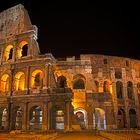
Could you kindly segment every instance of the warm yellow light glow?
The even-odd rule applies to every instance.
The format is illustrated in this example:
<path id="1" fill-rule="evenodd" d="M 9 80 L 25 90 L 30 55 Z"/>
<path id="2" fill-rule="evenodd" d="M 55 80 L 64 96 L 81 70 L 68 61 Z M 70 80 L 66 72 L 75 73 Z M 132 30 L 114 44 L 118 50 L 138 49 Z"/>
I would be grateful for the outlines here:
<path id="1" fill-rule="evenodd" d="M 24 90 L 25 82 L 25 76 L 23 72 L 19 72 L 15 75 L 14 82 L 15 89 L 16 91 L 23 90 Z"/>
<path id="2" fill-rule="evenodd" d="M 110 81 L 108 80 L 106 81 L 104 81 L 104 92 L 108 92 L 112 93 L 112 86 Z"/>
<path id="3" fill-rule="evenodd" d="M 13 45 L 8 45 L 5 50 L 4 55 L 4 59 L 6 62 L 9 58 L 10 52 L 12 48 L 13 50 Z"/>
<path id="4" fill-rule="evenodd" d="M 43 72 L 40 70 L 36 70 L 32 72 L 31 83 L 31 88 L 42 88 L 43 84 Z"/>
<path id="5" fill-rule="evenodd" d="M 77 109 L 79 106 L 80 105 L 76 102 L 72 102 L 72 107 L 73 105 L 74 109 Z"/>
<path id="6" fill-rule="evenodd" d="M 99 85 L 98 92 L 103 92 L 103 88 L 104 87 L 100 86 Z"/>
<path id="7" fill-rule="evenodd" d="M 23 46 L 29 44 L 25 41 L 21 41 L 18 47 L 17 54 L 18 59 L 22 57 L 22 50 Z"/>
<path id="8" fill-rule="evenodd" d="M 95 108 L 95 110 L 97 110 L 100 114 L 101 116 L 105 114 L 104 110 L 100 108 Z"/>
<path id="9" fill-rule="evenodd" d="M 9 91 L 9 75 L 8 74 L 4 74 L 1 79 L 0 84 L 0 90 L 3 92 Z"/>
<path id="10" fill-rule="evenodd" d="M 112 95 L 112 85 L 110 85 L 110 92 Z"/>

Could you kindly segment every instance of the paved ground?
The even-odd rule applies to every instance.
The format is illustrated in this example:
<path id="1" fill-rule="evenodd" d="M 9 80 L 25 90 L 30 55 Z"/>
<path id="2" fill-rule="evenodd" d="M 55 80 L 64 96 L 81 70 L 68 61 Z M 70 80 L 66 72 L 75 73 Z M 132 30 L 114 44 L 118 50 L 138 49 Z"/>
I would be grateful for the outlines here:
<path id="1" fill-rule="evenodd" d="M 107 140 L 107 139 L 98 135 L 94 136 L 96 135 L 93 133 L 65 133 L 67 134 L 64 133 L 62 134 L 58 134 L 58 136 L 54 139 L 57 140 Z"/>
<path id="2" fill-rule="evenodd" d="M 26 134 L 4 134 L 0 133 L 0 140 L 108 140 L 108 139 L 99 135 L 96 135 L 92 132 L 75 132 L 71 133 L 56 133 L 46 134 L 48 135 L 44 134 L 45 135 L 41 134 L 37 134 L 33 133 L 29 134 L 30 133 Z M 128 138 L 132 140 L 140 140 L 140 135 L 134 134 L 111 134 L 107 133 L 108 137 L 110 140 L 116 138 L 118 140 L 123 137 Z M 103 136 L 105 136 L 104 134 Z"/>

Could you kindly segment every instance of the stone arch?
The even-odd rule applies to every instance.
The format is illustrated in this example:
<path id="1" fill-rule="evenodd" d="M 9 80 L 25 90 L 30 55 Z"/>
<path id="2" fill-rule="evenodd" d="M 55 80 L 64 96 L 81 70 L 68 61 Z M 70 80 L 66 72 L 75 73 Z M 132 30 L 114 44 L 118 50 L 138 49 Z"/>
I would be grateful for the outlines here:
<path id="1" fill-rule="evenodd" d="M 125 111 L 123 109 L 119 109 L 118 111 L 117 118 L 117 127 L 120 128 L 125 128 L 126 117 L 125 116 Z"/>
<path id="2" fill-rule="evenodd" d="M 17 75 L 14 76 L 14 90 L 17 91 L 23 91 L 25 87 L 25 74 L 23 72 L 19 72 L 15 74 Z"/>
<path id="3" fill-rule="evenodd" d="M 133 99 L 133 83 L 130 81 L 128 81 L 127 84 L 127 94 L 129 99 Z"/>
<path id="4" fill-rule="evenodd" d="M 57 85 L 59 88 L 63 88 L 67 87 L 67 80 L 65 76 L 62 75 L 58 77 L 57 80 Z"/>
<path id="5" fill-rule="evenodd" d="M 17 53 L 17 58 L 19 59 L 25 56 L 27 56 L 28 48 L 28 42 L 26 41 L 21 41 L 18 46 Z"/>
<path id="6" fill-rule="evenodd" d="M 9 90 L 9 75 L 7 74 L 3 74 L 0 81 L 0 91 L 3 92 L 8 92 Z"/>
<path id="7" fill-rule="evenodd" d="M 31 88 L 34 89 L 41 89 L 43 86 L 43 77 L 44 75 L 42 70 L 38 69 L 36 70 L 34 70 L 31 75 Z"/>
<path id="8" fill-rule="evenodd" d="M 32 130 L 41 130 L 42 128 L 43 114 L 43 112 L 41 106 L 34 105 L 36 106 L 32 106 L 29 111 L 29 129 Z"/>
<path id="9" fill-rule="evenodd" d="M 130 109 L 129 112 L 130 124 L 130 128 L 137 128 L 137 117 L 135 109 Z"/>
<path id="10" fill-rule="evenodd" d="M 95 108 L 93 114 L 93 128 L 95 129 L 102 130 L 106 129 L 106 120 L 105 111 L 101 108 Z"/>
<path id="11" fill-rule="evenodd" d="M 73 79 L 73 89 L 85 89 L 85 85 L 86 79 L 82 74 L 78 74 L 74 76 Z"/>
<path id="12" fill-rule="evenodd" d="M 81 108 L 78 108 L 74 110 L 74 114 L 76 117 L 76 119 L 82 130 L 83 129 L 87 129 L 88 121 L 87 114 L 86 110 L 85 110 Z"/>
<path id="13" fill-rule="evenodd" d="M 112 88 L 110 80 L 105 80 L 107 81 L 104 81 L 103 87 L 103 91 L 106 92 L 111 92 L 112 90 Z"/>
<path id="14" fill-rule="evenodd" d="M 12 59 L 13 53 L 13 45 L 9 45 L 5 48 L 4 55 L 4 61 L 8 61 L 8 60 Z"/>
<path id="15" fill-rule="evenodd" d="M 121 81 L 117 81 L 116 84 L 116 91 L 117 97 L 118 99 L 122 99 L 123 97 L 123 83 Z"/>
<path id="16" fill-rule="evenodd" d="M 7 125 L 7 123 L 6 125 L 7 121 L 8 113 L 7 108 L 4 107 L 0 107 L 0 130 L 2 130 L 6 129 Z"/>

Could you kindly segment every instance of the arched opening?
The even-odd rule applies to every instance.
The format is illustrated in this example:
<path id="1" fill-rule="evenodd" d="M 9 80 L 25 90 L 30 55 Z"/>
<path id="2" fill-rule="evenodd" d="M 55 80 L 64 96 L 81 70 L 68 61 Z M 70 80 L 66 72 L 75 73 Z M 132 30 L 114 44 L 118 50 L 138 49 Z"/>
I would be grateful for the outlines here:
<path id="1" fill-rule="evenodd" d="M 21 107 L 17 106 L 16 108 L 15 106 L 15 124 L 14 128 L 17 130 L 21 130 L 22 128 L 22 115 L 23 113 Z"/>
<path id="2" fill-rule="evenodd" d="M 28 46 L 27 44 L 23 46 L 22 49 L 22 57 L 27 56 Z"/>
<path id="3" fill-rule="evenodd" d="M 14 89 L 17 91 L 23 91 L 25 87 L 25 74 L 23 72 L 19 72 L 15 75 L 14 80 Z"/>
<path id="4" fill-rule="evenodd" d="M 57 110 L 56 113 L 56 129 L 61 130 L 65 129 L 64 128 L 64 114 L 63 110 Z"/>
<path id="5" fill-rule="evenodd" d="M 4 55 L 4 61 L 8 61 L 8 60 L 12 59 L 13 53 L 13 45 L 8 45 L 5 50 Z"/>
<path id="6" fill-rule="evenodd" d="M 127 94 L 129 99 L 133 99 L 133 83 L 129 81 L 127 83 Z"/>
<path id="7" fill-rule="evenodd" d="M 93 128 L 95 129 L 102 130 L 106 129 L 106 122 L 105 111 L 103 109 L 99 108 L 95 108 L 94 112 L 93 113 Z"/>
<path id="8" fill-rule="evenodd" d="M 82 130 L 87 129 L 87 112 L 83 109 L 78 109 L 74 110 L 74 115 L 76 116 L 76 120 L 80 126 Z"/>
<path id="9" fill-rule="evenodd" d="M 108 81 L 104 81 L 104 85 L 103 86 L 104 92 L 111 92 L 112 91 L 112 87 L 110 83 L 110 81 L 106 80 Z"/>
<path id="10" fill-rule="evenodd" d="M 75 80 L 73 85 L 73 89 L 85 89 L 85 84 L 83 80 L 81 79 L 77 79 L 79 80 Z"/>
<path id="11" fill-rule="evenodd" d="M 29 129 L 32 130 L 41 130 L 42 128 L 42 121 L 43 121 L 42 117 L 43 113 L 41 107 L 39 106 L 34 106 L 30 109 L 29 114 Z"/>
<path id="12" fill-rule="evenodd" d="M 115 78 L 117 79 L 121 79 L 122 77 L 122 70 L 120 68 L 116 68 L 115 71 Z"/>
<path id="13" fill-rule="evenodd" d="M 43 86 L 43 72 L 40 70 L 36 70 L 34 71 L 33 71 L 31 79 L 31 88 L 36 89 L 41 89 Z"/>
<path id="14" fill-rule="evenodd" d="M 116 91 L 117 97 L 118 99 L 122 99 L 122 94 L 123 96 L 122 92 L 123 94 L 123 86 L 122 82 L 118 81 L 116 83 Z"/>
<path id="15" fill-rule="evenodd" d="M 137 122 L 136 111 L 134 109 L 130 109 L 129 112 L 130 124 L 130 128 L 137 128 Z"/>
<path id="16" fill-rule="evenodd" d="M 6 129 L 6 125 L 7 121 L 8 113 L 6 108 L 0 108 L 0 130 L 2 130 Z"/>
<path id="17" fill-rule="evenodd" d="M 85 84 L 86 80 L 84 76 L 82 74 L 78 74 L 74 76 L 73 79 L 73 89 L 85 89 Z"/>
<path id="18" fill-rule="evenodd" d="M 9 75 L 8 74 L 4 74 L 1 78 L 0 85 L 0 91 L 4 92 L 8 92 L 9 90 Z"/>
<path id="19" fill-rule="evenodd" d="M 117 119 L 117 124 L 118 128 L 125 128 L 125 113 L 123 109 L 119 109 L 121 110 L 118 110 Z"/>
<path id="20" fill-rule="evenodd" d="M 67 83 L 66 78 L 62 75 L 63 76 L 59 76 L 57 79 L 57 85 L 59 88 L 63 88 L 67 87 Z"/>
<path id="21" fill-rule="evenodd" d="M 25 41 L 21 41 L 18 47 L 17 54 L 18 59 L 23 58 L 21 57 L 27 56 L 28 48 L 28 43 Z"/>

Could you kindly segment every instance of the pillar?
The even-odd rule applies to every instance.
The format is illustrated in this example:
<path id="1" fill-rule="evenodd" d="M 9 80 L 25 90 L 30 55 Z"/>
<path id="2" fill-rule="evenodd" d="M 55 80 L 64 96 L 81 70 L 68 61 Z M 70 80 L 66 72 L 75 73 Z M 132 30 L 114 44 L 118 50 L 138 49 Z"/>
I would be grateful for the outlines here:
<path id="1" fill-rule="evenodd" d="M 87 108 L 88 110 L 87 109 L 87 114 L 88 128 L 86 129 L 94 129 L 93 126 L 93 112 L 92 107 Z"/>
<path id="2" fill-rule="evenodd" d="M 125 106 L 125 111 L 124 109 L 125 113 L 125 118 L 126 116 L 125 120 L 126 118 L 126 123 L 125 124 L 126 128 L 129 128 L 130 126 L 129 111 L 129 106 L 128 101 L 127 88 L 127 83 L 124 83 L 123 89 L 123 93 L 124 97 L 123 95 Z"/>
<path id="3" fill-rule="evenodd" d="M 24 106 L 22 120 L 22 130 L 27 130 L 27 126 L 28 114 L 28 103 L 25 103 Z"/>
<path id="4" fill-rule="evenodd" d="M 71 119 L 70 108 L 70 104 L 71 102 L 70 101 L 66 101 L 66 122 L 65 120 L 66 124 L 66 130 L 68 131 L 72 130 L 72 127 L 71 121 L 70 117 Z"/>
<path id="5" fill-rule="evenodd" d="M 134 96 L 136 108 L 137 122 L 137 127 L 140 127 L 140 115 L 139 106 L 140 108 L 139 103 L 138 97 L 137 93 L 138 95 L 137 90 L 137 84 L 135 84 L 134 87 Z"/>
<path id="6" fill-rule="evenodd" d="M 47 130 L 47 106 L 45 102 L 43 105 L 43 119 L 42 130 Z"/>
<path id="7" fill-rule="evenodd" d="M 50 115 L 51 117 L 51 110 L 52 104 L 49 100 L 47 103 L 46 118 L 47 116 L 47 130 L 50 130 L 51 128 L 50 123 L 51 125 L 51 120 Z"/>
<path id="8" fill-rule="evenodd" d="M 30 84 L 30 67 L 29 65 L 26 69 L 25 78 L 25 88 L 26 94 L 29 94 Z"/>
<path id="9" fill-rule="evenodd" d="M 114 121 L 114 127 L 117 128 L 117 121 L 118 107 L 118 100 L 117 102 L 118 98 L 117 100 L 116 89 L 116 82 L 112 82 L 112 95 L 113 107 L 114 113 L 113 111 L 114 115 L 114 119 L 115 123 Z"/>
<path id="10" fill-rule="evenodd" d="M 48 75 L 48 65 L 46 63 L 45 67 L 44 76 L 43 86 L 43 90 L 47 90 L 48 77 L 47 73 Z M 45 91 L 45 93 L 46 93 L 46 92 Z"/>
<path id="11" fill-rule="evenodd" d="M 9 121 L 10 119 L 9 126 L 9 130 L 13 130 L 14 129 L 15 121 L 15 115 L 13 111 L 14 111 L 14 108 L 13 103 L 10 103 L 10 107 L 9 114 L 10 112 L 9 117 Z"/>

